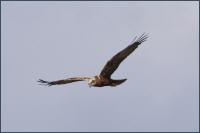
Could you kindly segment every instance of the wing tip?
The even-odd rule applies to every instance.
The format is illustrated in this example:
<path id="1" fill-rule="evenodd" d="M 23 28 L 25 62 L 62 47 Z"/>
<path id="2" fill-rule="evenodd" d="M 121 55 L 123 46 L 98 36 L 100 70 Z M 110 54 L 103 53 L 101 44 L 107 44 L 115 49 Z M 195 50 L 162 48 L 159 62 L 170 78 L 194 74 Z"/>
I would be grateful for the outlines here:
<path id="1" fill-rule="evenodd" d="M 51 82 L 40 79 L 36 82 L 39 82 L 40 84 L 38 85 L 44 85 L 49 86 L 53 85 Z"/>
<path id="2" fill-rule="evenodd" d="M 140 37 L 136 39 L 135 43 L 139 43 L 140 44 L 146 41 L 147 39 L 148 37 L 149 39 L 149 34 L 144 32 Z"/>

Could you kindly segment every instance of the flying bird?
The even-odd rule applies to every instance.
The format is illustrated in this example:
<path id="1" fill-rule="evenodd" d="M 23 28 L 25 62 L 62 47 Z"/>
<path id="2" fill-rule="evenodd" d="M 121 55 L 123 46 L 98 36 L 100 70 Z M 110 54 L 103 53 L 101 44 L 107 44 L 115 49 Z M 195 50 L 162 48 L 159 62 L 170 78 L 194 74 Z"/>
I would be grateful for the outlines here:
<path id="1" fill-rule="evenodd" d="M 101 71 L 100 74 L 92 77 L 77 77 L 69 78 L 61 80 L 53 81 L 47 81 L 40 79 L 37 81 L 43 84 L 41 85 L 46 85 L 50 86 L 55 85 L 59 85 L 66 84 L 79 81 L 87 81 L 89 86 L 101 87 L 106 86 L 116 86 L 121 84 L 127 80 L 128 79 L 121 79 L 115 80 L 117 79 L 112 79 L 111 76 L 119 66 L 121 62 L 125 59 L 142 43 L 148 38 L 148 35 L 144 33 L 139 37 L 140 38 L 135 37 L 131 44 L 121 51 L 119 52 L 110 59 L 105 65 Z"/>

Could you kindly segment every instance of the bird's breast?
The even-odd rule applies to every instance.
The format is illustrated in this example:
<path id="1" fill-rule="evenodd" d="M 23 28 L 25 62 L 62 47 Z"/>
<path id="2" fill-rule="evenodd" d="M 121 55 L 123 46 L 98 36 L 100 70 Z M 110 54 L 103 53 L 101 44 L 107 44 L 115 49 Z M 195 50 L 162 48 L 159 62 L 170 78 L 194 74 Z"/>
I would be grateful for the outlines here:
<path id="1" fill-rule="evenodd" d="M 95 85 L 93 86 L 101 87 L 106 86 L 110 84 L 110 80 L 102 77 L 103 76 L 95 76 Z"/>

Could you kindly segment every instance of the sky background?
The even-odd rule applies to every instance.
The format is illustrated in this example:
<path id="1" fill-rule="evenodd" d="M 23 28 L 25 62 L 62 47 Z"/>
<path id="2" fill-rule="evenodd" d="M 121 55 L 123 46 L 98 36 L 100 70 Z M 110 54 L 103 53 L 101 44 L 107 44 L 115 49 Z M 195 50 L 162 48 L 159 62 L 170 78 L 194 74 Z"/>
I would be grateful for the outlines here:
<path id="1" fill-rule="evenodd" d="M 176 2 L 133 2 L 129 1 L 123 2 L 85 2 L 57 2 L 53 1 L 45 2 L 4 2 L 1 2 L 1 118 L 1 131 L 47 131 L 125 131 L 199 131 L 199 89 L 199 3 L 194 1 Z M 132 54 L 122 63 L 112 77 L 115 79 L 127 78 L 128 80 L 119 86 L 115 87 L 105 87 L 101 88 L 93 87 L 89 88 L 86 82 L 78 82 L 66 85 L 49 87 L 40 85 L 36 82 L 39 78 L 51 81 L 76 76 L 92 76 L 99 73 L 108 59 L 128 45 L 129 45 L 135 36 L 139 36 L 144 32 L 149 33 L 149 39 L 145 42 Z"/>

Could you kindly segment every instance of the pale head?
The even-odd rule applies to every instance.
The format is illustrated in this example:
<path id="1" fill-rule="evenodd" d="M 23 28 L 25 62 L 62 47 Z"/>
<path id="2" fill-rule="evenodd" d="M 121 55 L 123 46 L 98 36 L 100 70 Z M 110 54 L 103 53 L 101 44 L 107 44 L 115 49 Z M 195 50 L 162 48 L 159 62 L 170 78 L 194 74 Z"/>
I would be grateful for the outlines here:
<path id="1" fill-rule="evenodd" d="M 91 77 L 88 81 L 89 88 L 90 87 L 91 87 L 95 85 L 96 83 L 96 81 L 94 77 L 92 79 Z"/>

